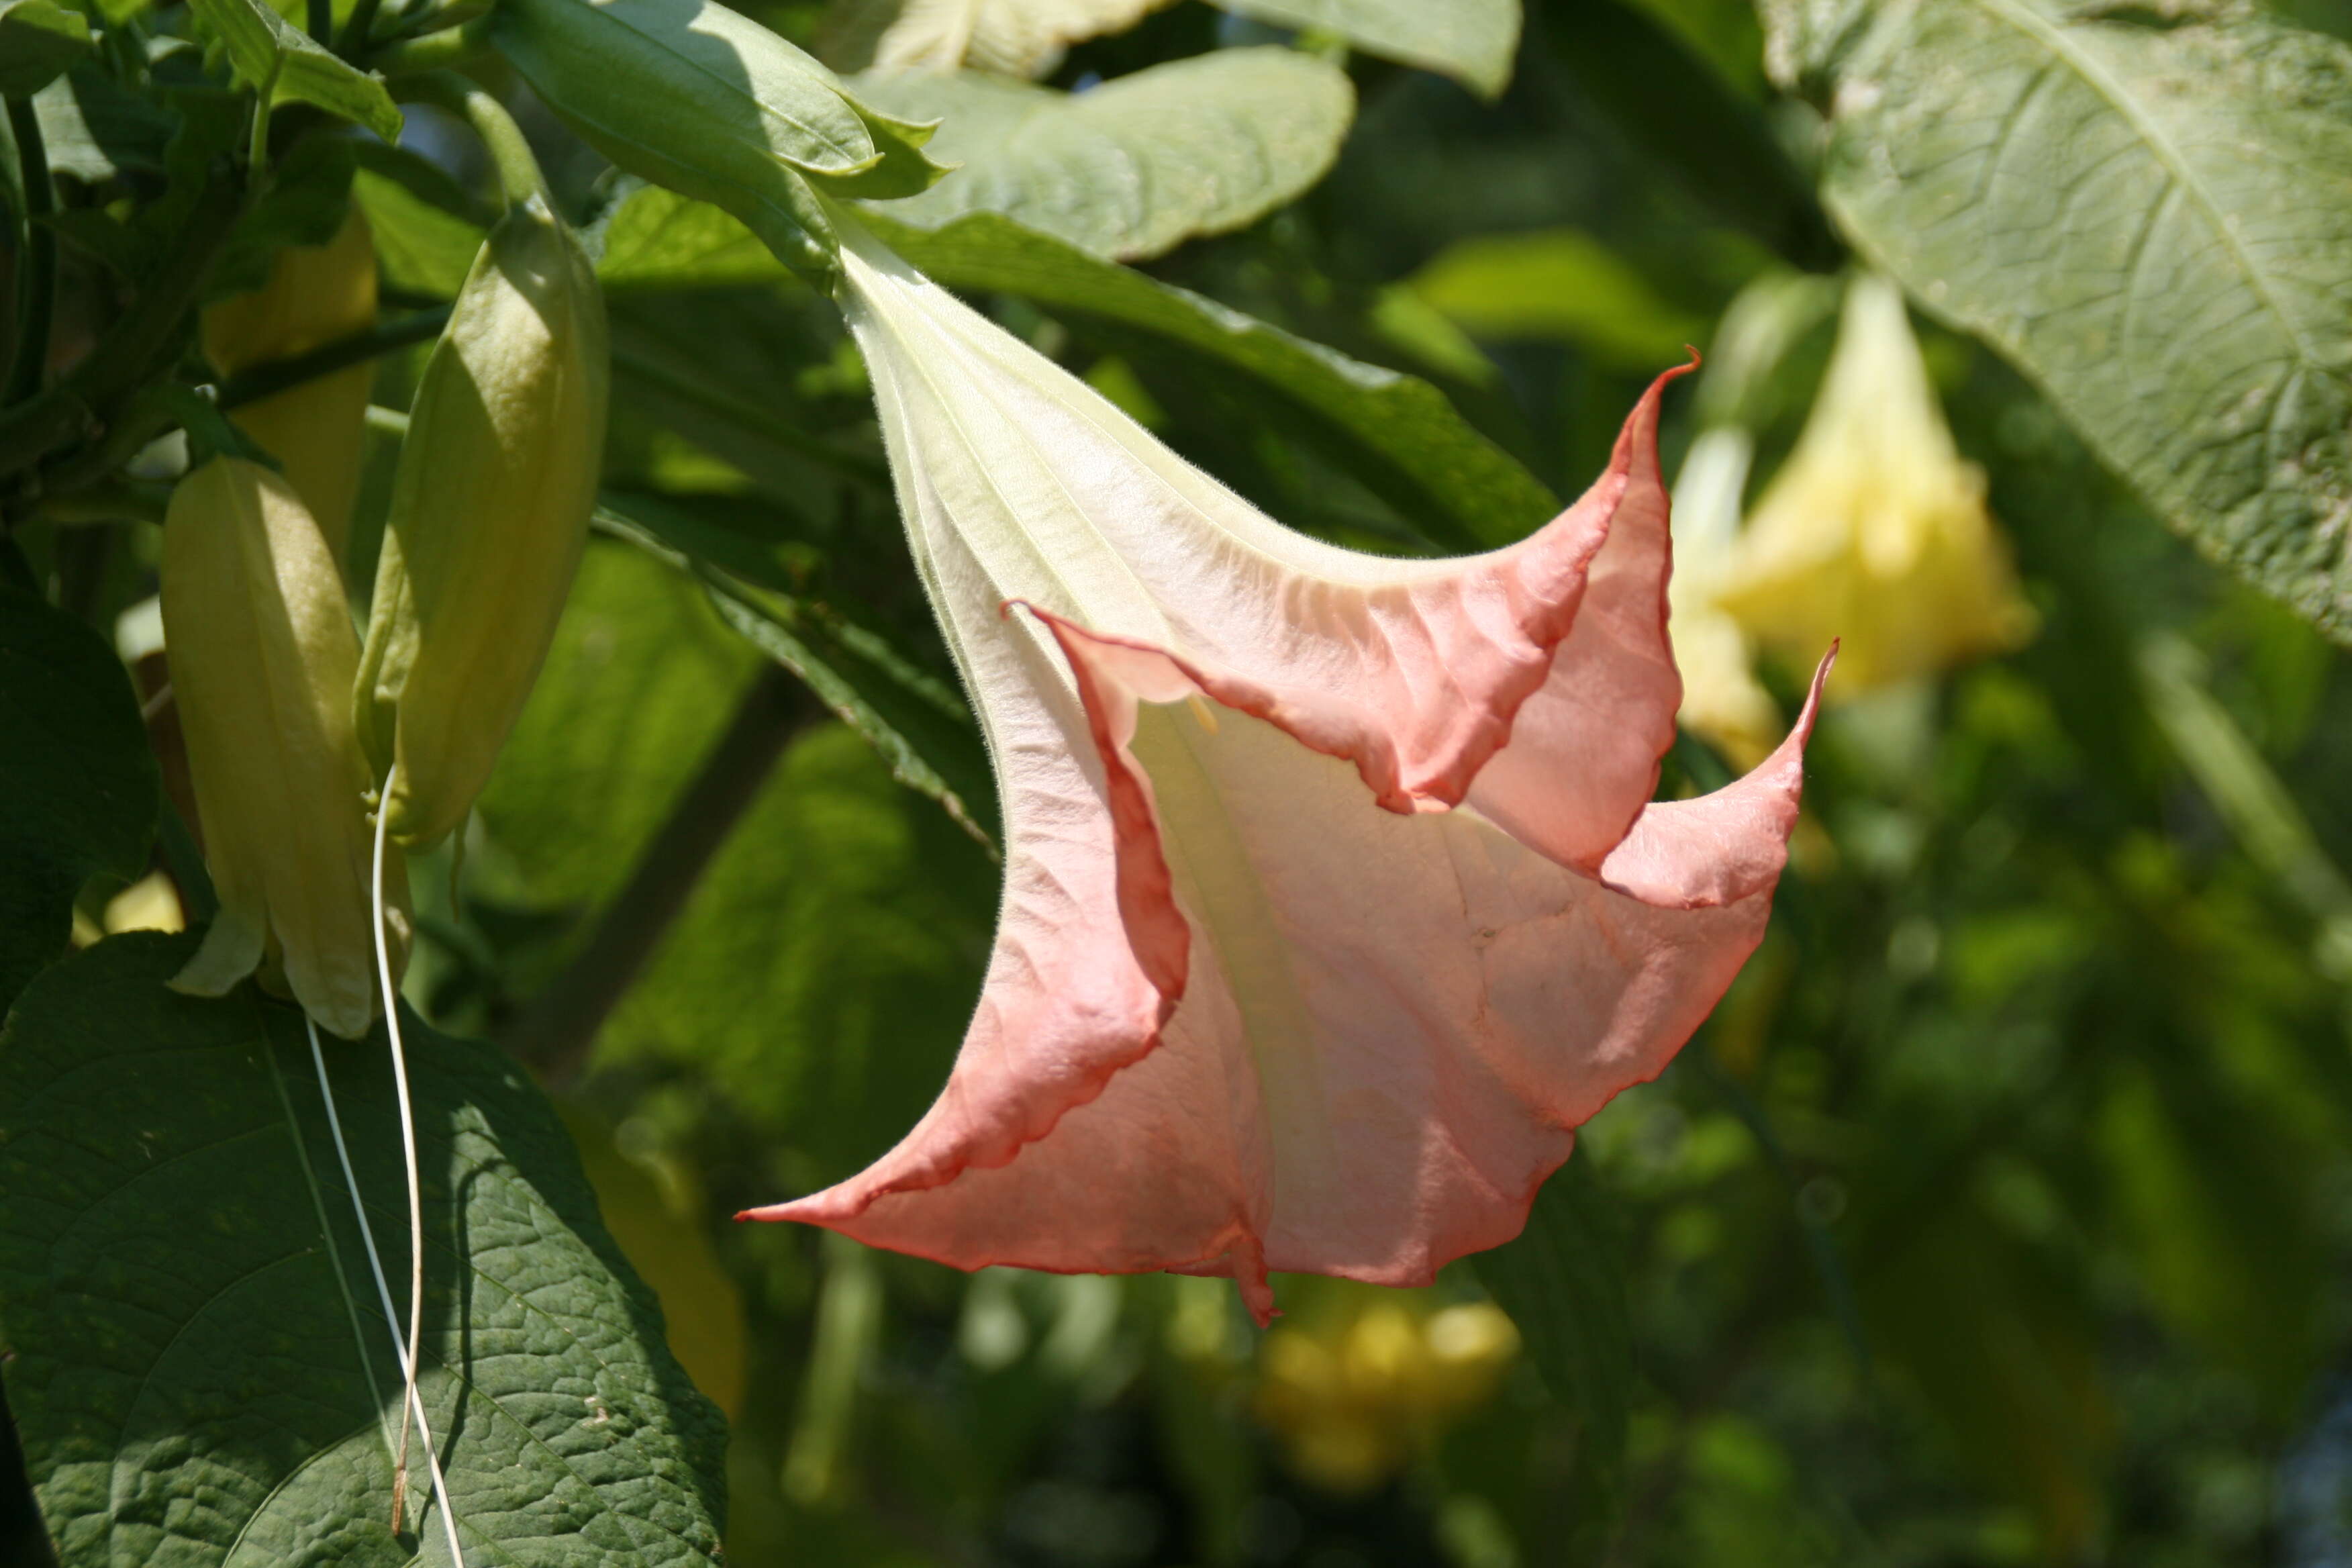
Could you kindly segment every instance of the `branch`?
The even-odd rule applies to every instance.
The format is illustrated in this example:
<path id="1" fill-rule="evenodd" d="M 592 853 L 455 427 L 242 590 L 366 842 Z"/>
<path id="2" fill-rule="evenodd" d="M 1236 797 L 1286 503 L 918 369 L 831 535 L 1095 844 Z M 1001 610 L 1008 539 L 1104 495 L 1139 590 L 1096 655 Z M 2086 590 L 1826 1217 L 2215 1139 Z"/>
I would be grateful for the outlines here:
<path id="1" fill-rule="evenodd" d="M 703 871 L 757 795 L 789 742 L 824 714 L 801 684 L 780 667 L 768 665 L 749 688 L 727 728 L 641 858 L 627 884 L 608 909 L 590 942 L 506 1032 L 506 1045 L 547 1084 L 557 1087 L 577 1078 L 602 1025 L 630 987 L 685 905 Z"/>
<path id="2" fill-rule="evenodd" d="M 25 291 L 13 362 L 0 394 L 0 407 L 17 403 L 38 394 L 47 360 L 56 296 L 58 243 L 55 228 L 42 220 L 55 212 L 56 198 L 39 121 L 28 98 L 7 100 L 6 113 L 17 151 L 26 217 Z"/>

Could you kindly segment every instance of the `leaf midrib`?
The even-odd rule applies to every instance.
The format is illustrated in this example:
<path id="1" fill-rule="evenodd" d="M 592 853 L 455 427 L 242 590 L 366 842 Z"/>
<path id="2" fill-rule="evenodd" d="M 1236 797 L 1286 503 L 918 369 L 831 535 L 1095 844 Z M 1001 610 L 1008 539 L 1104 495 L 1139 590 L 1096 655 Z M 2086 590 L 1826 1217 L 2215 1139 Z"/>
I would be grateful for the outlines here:
<path id="1" fill-rule="evenodd" d="M 2193 167 L 2162 128 L 2140 108 L 2128 89 L 2068 35 L 2067 29 L 2016 0 L 1970 0 L 1981 11 L 2037 41 L 2118 114 L 2163 165 L 2170 181 L 2201 206 L 2263 305 L 2287 333 L 2299 361 L 2306 367 L 2325 372 L 2326 365 L 2301 325 L 2277 297 L 2265 273 L 2229 221 L 2230 214 L 2197 178 Z"/>

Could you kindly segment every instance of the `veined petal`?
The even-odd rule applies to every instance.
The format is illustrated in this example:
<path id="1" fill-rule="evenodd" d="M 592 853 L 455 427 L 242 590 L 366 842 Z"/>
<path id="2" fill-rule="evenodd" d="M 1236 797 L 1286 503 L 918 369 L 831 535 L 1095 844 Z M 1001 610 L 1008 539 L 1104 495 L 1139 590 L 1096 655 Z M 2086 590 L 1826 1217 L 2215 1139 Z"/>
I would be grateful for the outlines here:
<path id="1" fill-rule="evenodd" d="M 1810 718 L 1751 778 L 1701 802 L 1649 804 L 1681 690 L 1665 630 L 1671 547 L 1654 437 L 1663 377 L 1631 416 L 1608 473 L 1559 519 L 1518 546 L 1463 561 L 1389 561 L 1293 535 L 1177 458 L 1103 399 L 854 233 L 845 245 L 845 309 L 868 363 L 913 552 L 981 716 L 1006 808 L 1007 894 L 982 1001 L 940 1100 L 897 1148 L 849 1182 L 746 1216 L 804 1221 L 957 1265 L 1231 1275 L 1263 1320 L 1268 1268 L 1306 1269 L 1392 1284 L 1424 1282 L 1450 1258 L 1509 1239 L 1583 1120 L 1671 1058 L 1761 938 L 1795 806 Z"/>
<path id="2" fill-rule="evenodd" d="M 1459 805 L 1485 768 L 1482 805 L 1565 862 L 1595 869 L 1652 792 L 1679 692 L 1664 630 L 1667 501 L 1654 447 L 1663 376 L 1630 416 L 1610 468 L 1578 502 L 1525 542 L 1485 555 L 1447 561 L 1391 560 L 1339 549 L 1286 530 L 1175 456 L 1088 386 L 1006 335 L 863 236 L 845 245 L 849 320 L 874 369 L 901 487 L 925 492 L 908 507 L 917 544 L 948 531 L 963 534 L 979 582 L 933 584 L 950 623 L 991 614 L 1003 600 L 1020 599 L 1109 635 L 1140 637 L 1171 649 L 1221 701 L 1276 720 L 1313 749 L 1353 762 L 1381 807 L 1403 813 Z M 1579 790 L 1552 788 L 1558 768 L 1573 765 Z M 1490 770 L 1496 753 L 1516 736 L 1518 756 Z M 921 452 L 923 474 L 910 476 L 902 453 Z"/>
<path id="3" fill-rule="evenodd" d="M 1655 1076 L 1705 1016 L 1761 937 L 1795 805 L 1812 706 L 1773 759 L 1743 782 L 1704 800 L 1650 806 L 1610 862 L 1622 888 L 1562 867 L 1472 811 L 1402 815 L 1375 811 L 1352 769 L 1254 715 L 1219 704 L 1169 654 L 1045 617 L 1076 672 L 1109 797 L 1149 800 L 1148 817 L 1114 810 L 1119 857 L 1171 869 L 1173 904 L 1200 940 L 1161 1044 L 1004 1165 L 919 1191 L 874 1182 L 877 1172 L 934 1164 L 941 1133 L 929 1118 L 872 1172 L 818 1196 L 754 1214 L 831 1225 L 868 1241 L 953 1262 L 1232 1274 L 1263 1318 L 1265 1268 L 1323 1272 L 1388 1284 L 1425 1284 L 1444 1263 L 1516 1236 L 1538 1185 L 1570 1152 L 1573 1129 L 1624 1088 Z M 982 1066 L 960 1059 L 944 1106 L 965 1079 L 1004 1070 L 1001 1055 Z"/>

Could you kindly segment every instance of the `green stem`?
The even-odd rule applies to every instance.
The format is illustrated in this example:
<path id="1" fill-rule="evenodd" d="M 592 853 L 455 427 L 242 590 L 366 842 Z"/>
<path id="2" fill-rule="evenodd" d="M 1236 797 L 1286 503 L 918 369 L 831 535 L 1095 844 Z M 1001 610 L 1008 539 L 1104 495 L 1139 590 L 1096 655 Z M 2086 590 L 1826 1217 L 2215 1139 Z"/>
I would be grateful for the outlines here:
<path id="1" fill-rule="evenodd" d="M 494 52 L 489 37 L 490 17 L 482 14 L 457 25 L 393 42 L 374 51 L 369 58 L 369 66 L 387 78 L 397 79 L 430 72 L 465 70 Z"/>
<path id="2" fill-rule="evenodd" d="M 332 47 L 332 0 L 307 0 L 306 14 L 307 30 L 310 37 L 323 47 Z"/>
<path id="3" fill-rule="evenodd" d="M 275 62 L 257 92 L 248 148 L 248 184 L 257 195 L 266 184 L 268 168 L 268 141 L 271 104 L 275 85 L 283 64 L 282 57 Z"/>
<path id="4" fill-rule="evenodd" d="M 339 52 L 350 58 L 362 58 L 368 51 L 381 0 L 355 0 L 355 4 L 339 41 Z"/>
<path id="5" fill-rule="evenodd" d="M 0 406 L 13 405 L 38 395 L 47 363 L 56 297 L 58 245 L 54 228 L 40 220 L 55 213 L 56 199 L 38 118 L 28 98 L 8 99 L 5 108 L 17 151 L 27 216 L 25 285 L 15 356 L 4 389 L 0 389 Z"/>
<path id="6" fill-rule="evenodd" d="M 427 102 L 464 117 L 483 144 L 499 176 L 507 207 L 518 206 L 536 195 L 552 213 L 555 205 L 541 170 L 519 126 L 492 94 L 476 84 L 448 72 L 436 72 L 401 80 L 399 96 Z"/>
<path id="7" fill-rule="evenodd" d="M 227 379 L 219 389 L 217 404 L 225 412 L 436 336 L 448 321 L 451 307 L 444 305 L 416 311 L 329 343 L 301 355 L 257 365 Z"/>

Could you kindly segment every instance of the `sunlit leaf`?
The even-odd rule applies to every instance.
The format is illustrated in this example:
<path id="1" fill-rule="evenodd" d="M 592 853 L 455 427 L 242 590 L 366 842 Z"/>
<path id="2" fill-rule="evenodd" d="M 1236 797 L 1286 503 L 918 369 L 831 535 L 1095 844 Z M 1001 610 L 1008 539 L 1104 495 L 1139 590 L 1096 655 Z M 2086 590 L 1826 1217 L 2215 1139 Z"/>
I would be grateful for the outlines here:
<path id="1" fill-rule="evenodd" d="M 1033 78 L 1051 70 L 1069 44 L 1129 27 L 1148 12 L 1171 0 L 841 0 L 828 16 L 818 50 L 836 68 L 857 72 L 870 68 L 952 70 L 964 66 L 998 74 Z"/>
<path id="2" fill-rule="evenodd" d="M 1498 97 L 1509 79 L 1521 22 L 1520 0 L 1214 0 L 1226 10 L 1286 26 L 1328 29 L 1370 53 L 1450 75 L 1487 98 Z"/>
<path id="3" fill-rule="evenodd" d="M 976 73 L 869 72 L 856 80 L 858 93 L 882 108 L 913 118 L 944 120 L 928 150 L 939 160 L 962 165 L 925 194 L 881 208 L 892 222 L 934 228 L 971 212 L 996 212 L 1102 256 L 1129 260 L 1158 255 L 1189 237 L 1236 229 L 1295 198 L 1320 179 L 1332 162 L 1353 115 L 1354 96 L 1346 76 L 1327 62 L 1279 47 L 1223 50 L 1156 66 L 1075 94 Z"/>
<path id="4" fill-rule="evenodd" d="M 1837 219 L 1859 246 L 1934 310 L 1984 336 L 2044 387 L 2065 416 L 2179 530 L 2340 638 L 2352 641 L 2345 521 L 2352 512 L 2352 344 L 2342 331 L 2352 253 L 2352 47 L 2267 20 L 2253 6 L 2206 0 L 2155 6 L 2087 6 L 2046 0 L 1939 0 L 1939 4 L 1836 7 L 1775 0 L 1766 7 L 1777 74 L 1828 110 L 1823 189 Z"/>

